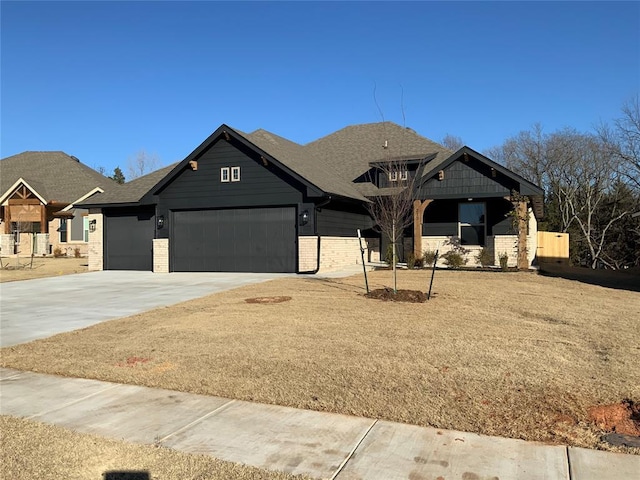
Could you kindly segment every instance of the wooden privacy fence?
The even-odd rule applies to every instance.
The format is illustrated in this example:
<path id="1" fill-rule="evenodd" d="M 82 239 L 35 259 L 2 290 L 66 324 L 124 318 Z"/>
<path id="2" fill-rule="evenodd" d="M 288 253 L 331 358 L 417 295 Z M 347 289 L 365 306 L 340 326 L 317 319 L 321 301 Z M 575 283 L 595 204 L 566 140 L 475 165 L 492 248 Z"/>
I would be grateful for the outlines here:
<path id="1" fill-rule="evenodd" d="M 537 236 L 537 258 L 539 263 L 551 263 L 567 265 L 569 264 L 569 234 L 556 232 L 538 231 Z"/>

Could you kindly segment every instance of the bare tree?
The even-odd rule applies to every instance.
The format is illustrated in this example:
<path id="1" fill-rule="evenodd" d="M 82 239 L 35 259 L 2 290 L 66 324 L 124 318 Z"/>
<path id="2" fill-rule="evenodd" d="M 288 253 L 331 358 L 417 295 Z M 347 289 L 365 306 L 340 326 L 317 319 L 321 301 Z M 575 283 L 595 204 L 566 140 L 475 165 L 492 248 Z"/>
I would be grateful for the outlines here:
<path id="1" fill-rule="evenodd" d="M 447 133 L 443 138 L 441 142 L 442 145 L 452 151 L 456 151 L 464 146 L 464 142 L 461 137 L 452 135 Z"/>
<path id="2" fill-rule="evenodd" d="M 606 124 L 600 125 L 597 129 L 599 136 L 609 151 L 609 153 L 617 158 L 619 162 L 618 166 L 621 174 L 631 187 L 637 190 L 640 189 L 640 100 L 638 94 L 624 103 L 621 110 L 622 116 L 614 120 L 614 124 L 613 128 Z"/>
<path id="3" fill-rule="evenodd" d="M 142 176 L 155 170 L 159 167 L 160 162 L 156 154 L 149 154 L 144 150 L 140 150 L 132 157 L 128 158 L 128 178 L 132 180 L 138 177 Z"/>
<path id="4" fill-rule="evenodd" d="M 392 256 L 391 260 L 393 275 L 393 290 L 397 293 L 397 272 L 396 265 L 398 257 L 398 243 L 402 241 L 405 229 L 411 225 L 413 221 L 412 215 L 413 209 L 415 176 L 409 170 L 406 160 L 398 159 L 391 159 L 377 164 L 376 173 L 379 179 L 372 179 L 380 188 L 377 195 L 370 197 L 371 202 L 368 206 L 368 210 L 376 225 L 376 229 L 386 238 L 390 241 L 392 248 Z"/>

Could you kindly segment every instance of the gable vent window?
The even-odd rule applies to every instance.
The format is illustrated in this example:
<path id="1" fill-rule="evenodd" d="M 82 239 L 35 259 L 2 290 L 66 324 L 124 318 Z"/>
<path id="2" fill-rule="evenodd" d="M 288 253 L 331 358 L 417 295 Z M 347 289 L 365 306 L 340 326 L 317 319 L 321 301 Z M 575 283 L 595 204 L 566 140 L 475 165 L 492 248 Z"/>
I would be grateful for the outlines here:
<path id="1" fill-rule="evenodd" d="M 230 180 L 230 171 L 229 167 L 222 167 L 220 171 L 220 181 L 223 182 L 229 182 Z"/>
<path id="2" fill-rule="evenodd" d="M 238 166 L 234 166 L 236 167 L 231 167 L 231 180 L 232 182 L 236 182 L 240 181 L 240 167 Z"/>

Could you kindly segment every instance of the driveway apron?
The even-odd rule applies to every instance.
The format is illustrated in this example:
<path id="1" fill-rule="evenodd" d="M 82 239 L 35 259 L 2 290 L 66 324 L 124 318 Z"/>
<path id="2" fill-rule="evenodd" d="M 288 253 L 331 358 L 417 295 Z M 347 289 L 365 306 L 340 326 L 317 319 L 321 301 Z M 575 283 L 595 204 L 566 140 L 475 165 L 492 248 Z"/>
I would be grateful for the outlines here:
<path id="1" fill-rule="evenodd" d="M 0 283 L 0 347 L 10 346 L 90 326 L 104 321 L 136 314 L 159 307 L 170 305 L 249 284 L 290 276 L 286 274 L 252 273 L 181 273 L 155 274 L 151 272 L 127 271 L 102 271 L 80 274 L 13 282 Z"/>

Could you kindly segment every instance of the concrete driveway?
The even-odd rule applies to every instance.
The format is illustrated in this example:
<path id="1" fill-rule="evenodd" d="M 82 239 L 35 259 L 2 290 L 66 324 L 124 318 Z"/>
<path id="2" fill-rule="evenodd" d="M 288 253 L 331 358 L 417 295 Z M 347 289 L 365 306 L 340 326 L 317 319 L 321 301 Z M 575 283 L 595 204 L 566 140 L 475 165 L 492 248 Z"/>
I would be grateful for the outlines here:
<path id="1" fill-rule="evenodd" d="M 0 347 L 8 346 L 26 342 L 85 327 L 111 319 L 122 317 L 200 297 L 217 292 L 290 275 L 284 274 L 228 273 L 183 273 L 155 274 L 151 272 L 119 271 L 102 271 L 22 281 L 0 283 Z"/>

